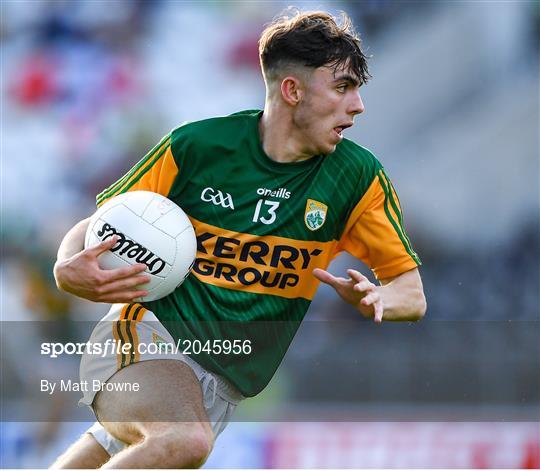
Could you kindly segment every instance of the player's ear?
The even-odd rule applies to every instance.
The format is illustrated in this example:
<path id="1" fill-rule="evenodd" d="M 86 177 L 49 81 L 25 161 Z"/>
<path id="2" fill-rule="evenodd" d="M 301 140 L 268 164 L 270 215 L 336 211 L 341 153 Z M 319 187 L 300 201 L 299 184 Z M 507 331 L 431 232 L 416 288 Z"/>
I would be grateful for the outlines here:
<path id="1" fill-rule="evenodd" d="M 287 76 L 282 80 L 281 85 L 281 94 L 284 101 L 291 106 L 296 106 L 302 100 L 304 91 L 302 87 L 302 83 L 297 77 L 291 76 Z"/>

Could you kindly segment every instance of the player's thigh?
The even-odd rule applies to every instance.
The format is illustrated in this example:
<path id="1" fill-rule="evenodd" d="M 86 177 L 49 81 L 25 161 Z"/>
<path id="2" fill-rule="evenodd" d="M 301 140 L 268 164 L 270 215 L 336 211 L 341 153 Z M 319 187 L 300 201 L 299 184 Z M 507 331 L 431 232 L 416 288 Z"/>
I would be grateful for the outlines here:
<path id="1" fill-rule="evenodd" d="M 213 436 L 207 415 L 204 407 L 201 387 L 195 373 L 186 363 L 176 360 L 150 360 L 136 363 L 122 369 L 113 375 L 106 383 L 111 386 L 98 393 L 93 404 L 94 410 L 98 419 L 113 436 L 129 444 L 135 443 L 153 433 L 165 433 L 169 430 L 185 429 L 186 433 L 202 431 L 212 440 Z M 137 391 L 126 392 L 121 390 L 133 385 L 138 384 Z"/>
<path id="2" fill-rule="evenodd" d="M 109 455 L 106 451 L 96 440 L 90 433 L 84 433 L 81 438 L 68 448 L 68 450 L 55 461 L 50 468 L 59 469 L 96 469 L 100 467 L 110 459 Z"/>

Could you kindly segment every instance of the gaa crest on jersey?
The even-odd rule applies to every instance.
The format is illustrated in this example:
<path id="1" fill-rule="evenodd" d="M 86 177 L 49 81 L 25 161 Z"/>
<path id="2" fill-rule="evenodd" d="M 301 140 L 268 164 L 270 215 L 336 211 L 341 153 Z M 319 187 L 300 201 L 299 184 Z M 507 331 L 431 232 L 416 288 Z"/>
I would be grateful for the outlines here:
<path id="1" fill-rule="evenodd" d="M 312 231 L 318 230 L 325 223 L 328 206 L 322 203 L 312 199 L 308 199 L 306 205 L 305 213 L 304 217 L 304 221 L 307 227 Z"/>

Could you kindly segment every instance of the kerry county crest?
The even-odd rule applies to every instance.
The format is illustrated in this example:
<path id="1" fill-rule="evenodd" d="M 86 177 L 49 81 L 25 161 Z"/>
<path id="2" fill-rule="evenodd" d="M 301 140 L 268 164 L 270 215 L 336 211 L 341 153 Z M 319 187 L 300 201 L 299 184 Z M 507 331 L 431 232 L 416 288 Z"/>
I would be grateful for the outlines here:
<path id="1" fill-rule="evenodd" d="M 318 230 L 325 223 L 328 206 L 322 203 L 312 199 L 308 199 L 307 201 L 304 219 L 306 226 L 312 231 Z"/>

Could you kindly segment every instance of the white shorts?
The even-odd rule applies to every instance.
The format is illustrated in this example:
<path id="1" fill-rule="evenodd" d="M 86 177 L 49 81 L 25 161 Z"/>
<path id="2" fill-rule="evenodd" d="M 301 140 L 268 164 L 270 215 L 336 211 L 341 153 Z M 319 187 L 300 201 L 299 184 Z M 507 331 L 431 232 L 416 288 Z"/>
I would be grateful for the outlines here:
<path id="1" fill-rule="evenodd" d="M 105 354 L 90 354 L 86 353 L 82 356 L 80 368 L 80 379 L 91 385 L 95 379 L 103 383 L 109 379 L 121 368 L 140 361 L 163 359 L 180 360 L 192 368 L 201 386 L 204 406 L 216 438 L 226 427 L 237 405 L 244 397 L 228 380 L 216 374 L 209 372 L 188 356 L 178 352 L 153 349 L 152 353 L 148 353 L 146 348 L 139 350 L 138 345 L 175 344 L 174 339 L 151 311 L 149 311 L 139 304 L 114 304 L 108 313 L 95 327 L 89 340 L 93 344 L 104 346 L 108 345 Z M 97 421 L 87 432 L 92 434 L 111 456 L 122 450 L 127 444 L 111 436 Z M 85 404 L 91 408 L 96 392 L 91 388 L 87 388 L 78 404 Z M 129 353 L 123 354 L 116 353 L 112 345 L 120 345 L 129 335 L 129 343 L 133 346 Z M 119 320 L 129 321 L 120 324 Z"/>

